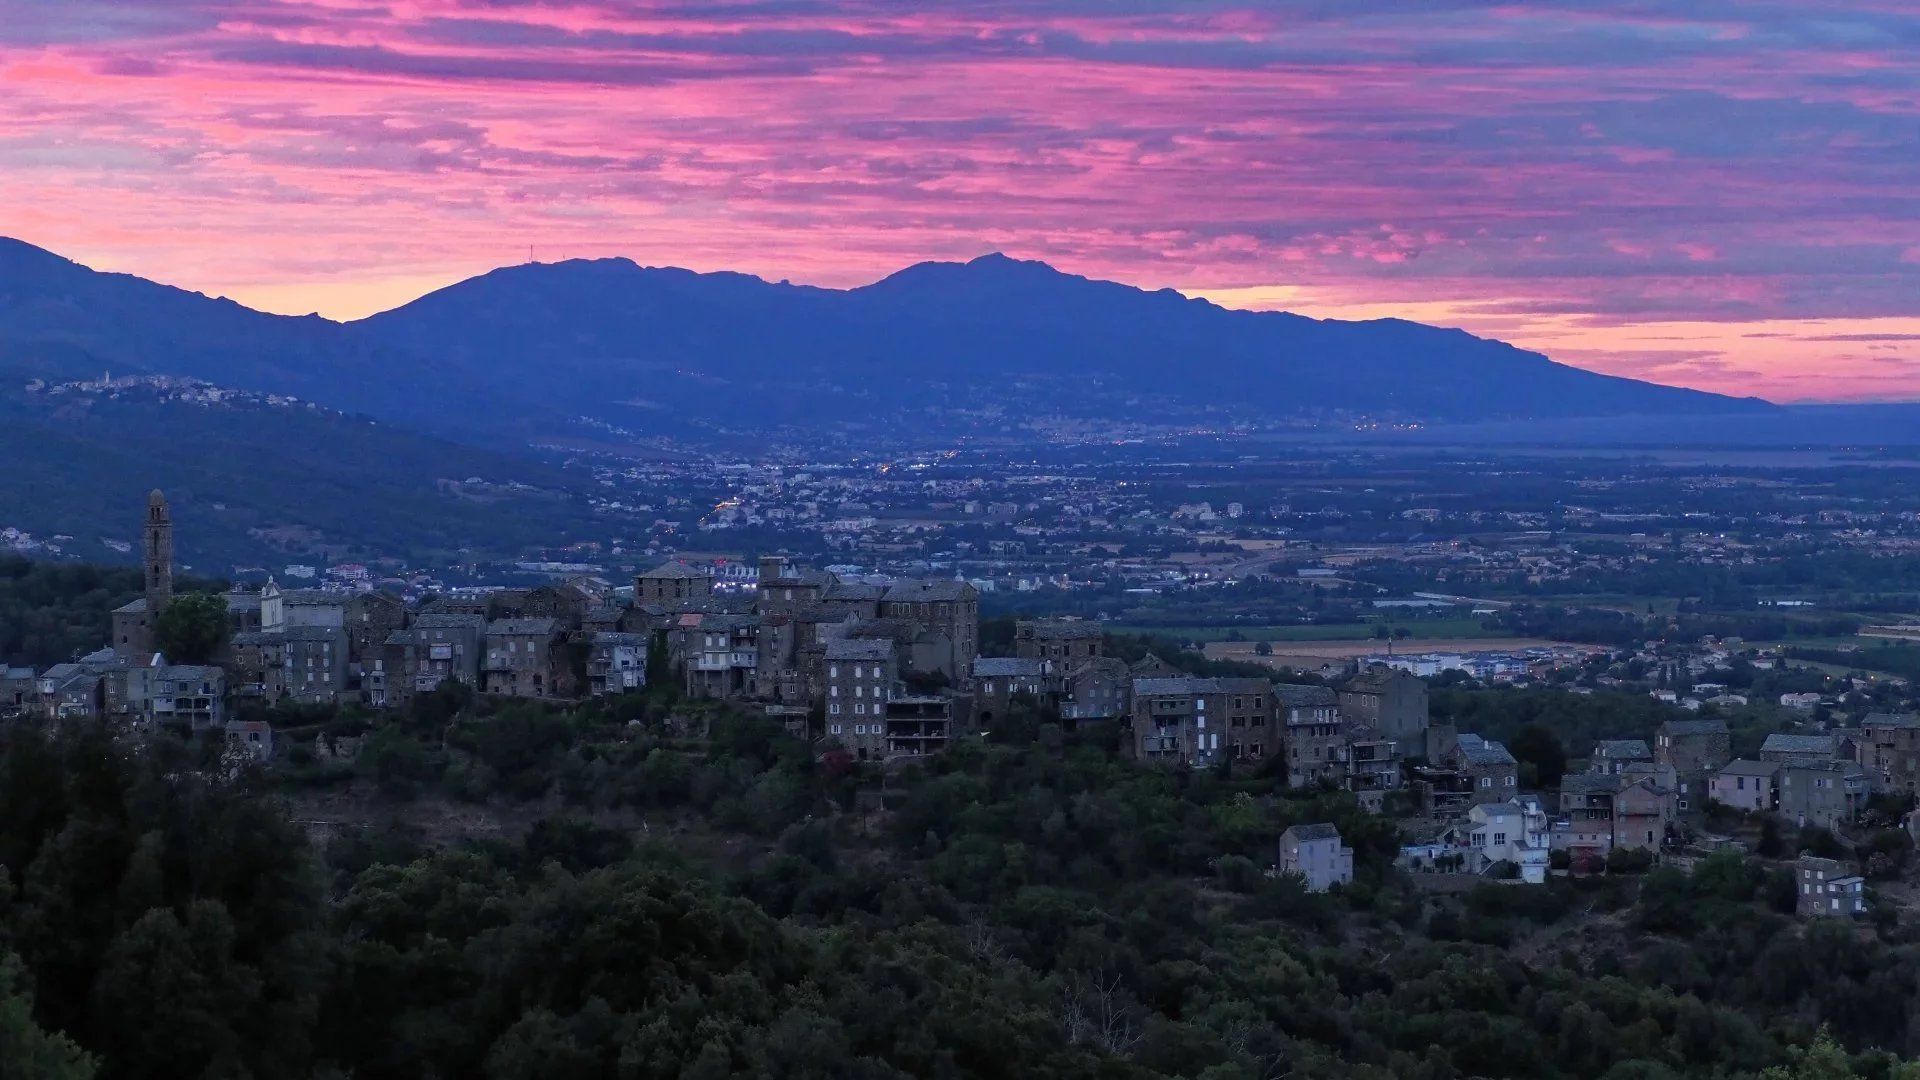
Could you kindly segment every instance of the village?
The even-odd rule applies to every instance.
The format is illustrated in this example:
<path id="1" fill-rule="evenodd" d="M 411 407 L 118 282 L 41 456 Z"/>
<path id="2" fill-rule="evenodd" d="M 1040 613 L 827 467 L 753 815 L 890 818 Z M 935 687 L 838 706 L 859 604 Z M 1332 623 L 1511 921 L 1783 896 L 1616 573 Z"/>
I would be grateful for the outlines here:
<path id="1" fill-rule="evenodd" d="M 4 671 L 0 703 L 15 714 L 57 720 L 94 718 L 224 741 L 234 761 L 270 765 L 279 750 L 271 721 L 254 718 L 259 706 L 282 703 L 392 710 L 456 682 L 488 697 L 562 703 L 639 691 L 663 678 L 690 700 L 723 701 L 764 713 L 826 754 L 891 769 L 1023 717 L 1073 729 L 1116 728 L 1123 755 L 1170 768 L 1281 769 L 1287 788 L 1347 791 L 1366 809 L 1396 819 L 1405 842 L 1396 864 L 1432 889 L 1491 880 L 1536 886 L 1555 873 L 1594 874 L 1748 846 L 1732 833 L 1789 830 L 1845 837 L 1879 794 L 1906 808 L 1920 785 L 1920 716 L 1873 711 L 1853 725 L 1767 733 L 1754 758 L 1735 757 L 1725 719 L 1686 716 L 1730 696 L 1716 683 L 1651 693 L 1678 710 L 1650 739 L 1602 738 L 1549 787 L 1522 783 L 1522 766 L 1506 745 L 1431 716 L 1428 678 L 1458 665 L 1424 666 L 1419 656 L 1359 655 L 1264 675 L 1228 661 L 1237 674 L 1195 674 L 1191 656 L 1116 655 L 1111 635 L 1093 619 L 1018 619 L 1008 640 L 982 643 L 979 590 L 963 580 L 846 578 L 767 555 L 745 580 L 672 559 L 637 575 L 629 588 L 582 575 L 531 588 L 467 589 L 414 604 L 380 589 L 236 588 L 217 597 L 224 623 L 219 650 L 199 663 L 172 663 L 158 647 L 159 616 L 174 604 L 173 518 L 163 494 L 152 493 L 143 528 L 144 595 L 113 611 L 111 643 L 71 663 Z M 1352 855 L 1331 825 L 1293 827 L 1278 841 L 1275 872 L 1300 874 L 1314 892 L 1352 880 Z M 1865 914 L 1864 877 L 1846 859 L 1810 854 L 1801 859 L 1803 914 Z M 1683 673 L 1712 670 L 1727 657 L 1710 646 Z M 1783 695 L 1782 707 L 1807 712 L 1820 694 Z M 1532 662 L 1557 671 L 1562 659 L 1548 652 Z M 1901 827 L 1920 831 L 1920 814 L 1906 813 Z M 1243 659 L 1283 662 L 1269 651 Z"/>

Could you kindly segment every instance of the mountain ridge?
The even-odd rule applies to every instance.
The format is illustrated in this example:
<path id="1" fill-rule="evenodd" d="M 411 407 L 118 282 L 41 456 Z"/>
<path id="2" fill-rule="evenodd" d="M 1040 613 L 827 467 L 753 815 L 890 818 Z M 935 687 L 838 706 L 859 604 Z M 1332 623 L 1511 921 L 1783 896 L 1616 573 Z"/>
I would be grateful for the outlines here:
<path id="1" fill-rule="evenodd" d="M 739 436 L 747 432 L 931 436 L 989 427 L 1028 429 L 1050 414 L 1123 423 L 1260 425 L 1295 418 L 1386 417 L 1418 422 L 1768 410 L 1772 403 L 1603 375 L 1459 330 L 1394 319 L 1354 322 L 1224 308 L 1208 300 L 1071 274 L 1046 263 L 990 253 L 965 262 L 924 261 L 849 290 L 771 281 L 744 273 L 645 266 L 625 257 L 504 266 L 446 286 L 384 312 L 348 322 L 271 314 L 131 275 L 102 273 L 23 241 L 0 238 L 0 373 L 21 362 L 71 376 L 113 367 L 295 396 L 444 434 L 550 433 L 580 419 L 674 435 Z"/>

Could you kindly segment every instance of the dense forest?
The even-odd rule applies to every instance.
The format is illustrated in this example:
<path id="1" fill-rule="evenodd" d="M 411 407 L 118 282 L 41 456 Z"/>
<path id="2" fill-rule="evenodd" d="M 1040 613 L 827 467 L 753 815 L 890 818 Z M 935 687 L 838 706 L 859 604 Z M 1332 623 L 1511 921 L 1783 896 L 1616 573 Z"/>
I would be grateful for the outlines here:
<path id="1" fill-rule="evenodd" d="M 41 561 L 15 555 L 0 555 L 0 664 L 22 664 L 40 668 L 72 659 L 78 654 L 96 649 L 109 641 L 111 610 L 142 593 L 142 573 L 138 567 L 111 567 Z"/>
<path id="2" fill-rule="evenodd" d="M 1914 1077 L 1897 1059 L 1920 1055 L 1920 943 L 1899 921 L 1797 923 L 1786 870 L 1732 855 L 1697 868 L 1428 895 L 1391 870 L 1396 831 L 1339 793 L 1283 790 L 1273 770 L 1168 772 L 1121 760 L 1106 732 L 1063 732 L 1043 716 L 887 776 L 813 748 L 760 718 L 655 692 L 567 710 L 481 701 L 453 686 L 390 718 L 324 710 L 275 714 L 290 747 L 273 771 L 229 772 L 210 745 L 130 740 L 99 726 L 0 733 L 0 1075 L 62 1077 L 994 1077 L 1610 1077 Z M 1288 823 L 1333 820 L 1356 853 L 1355 885 L 1323 896 L 1262 872 Z M 526 827 L 448 837 L 409 825 L 411 810 L 442 805 Z M 313 828 L 317 793 L 370 799 L 376 822 Z"/>

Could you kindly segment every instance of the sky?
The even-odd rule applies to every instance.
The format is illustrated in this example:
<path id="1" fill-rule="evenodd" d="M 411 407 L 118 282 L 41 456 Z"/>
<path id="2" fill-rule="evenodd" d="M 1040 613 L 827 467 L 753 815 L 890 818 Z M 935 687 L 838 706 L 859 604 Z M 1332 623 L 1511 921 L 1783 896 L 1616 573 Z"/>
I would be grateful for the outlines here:
<path id="1" fill-rule="evenodd" d="M 1340 318 L 1409 317 L 1499 337 L 1595 370 L 1777 400 L 1920 400 L 1920 4 L 1909 0 L 1559 0 L 1539 4 L 1424 0 L 0 0 L 0 231 L 104 270 L 130 272 L 276 311 L 357 318 L 499 264 L 606 256 L 836 286 L 860 285 L 916 261 L 1003 252 L 1081 273 L 1253 307 Z"/>

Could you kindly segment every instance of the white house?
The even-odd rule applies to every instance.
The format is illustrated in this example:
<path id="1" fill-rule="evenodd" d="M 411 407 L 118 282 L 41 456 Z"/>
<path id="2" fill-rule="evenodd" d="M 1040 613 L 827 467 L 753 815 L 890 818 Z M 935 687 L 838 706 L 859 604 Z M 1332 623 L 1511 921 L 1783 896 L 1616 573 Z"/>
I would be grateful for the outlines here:
<path id="1" fill-rule="evenodd" d="M 1350 884 L 1353 879 L 1353 850 L 1343 845 L 1336 827 L 1328 822 L 1291 826 L 1281 834 L 1279 845 L 1278 870 L 1282 873 L 1298 874 L 1304 878 L 1310 892 L 1323 892 L 1334 885 Z"/>
<path id="2" fill-rule="evenodd" d="M 1546 879 L 1549 861 L 1550 839 L 1548 817 L 1536 796 L 1522 796 L 1505 802 L 1481 804 L 1471 808 L 1460 831 L 1460 839 L 1468 854 L 1466 870 L 1483 871 L 1500 862 L 1510 862 L 1519 868 L 1521 881 L 1531 884 L 1543 884 Z"/>

